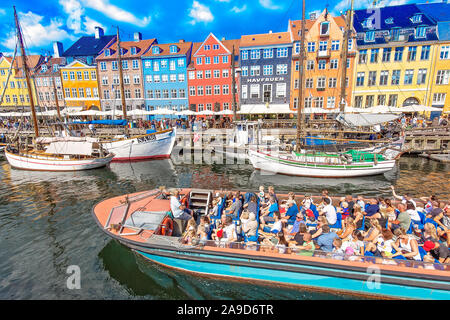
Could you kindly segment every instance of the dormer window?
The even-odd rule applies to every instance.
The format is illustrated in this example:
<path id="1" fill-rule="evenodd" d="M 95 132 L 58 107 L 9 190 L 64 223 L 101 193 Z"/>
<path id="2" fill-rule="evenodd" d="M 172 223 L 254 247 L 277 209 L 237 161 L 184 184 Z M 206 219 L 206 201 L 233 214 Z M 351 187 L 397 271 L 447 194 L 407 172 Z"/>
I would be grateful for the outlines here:
<path id="1" fill-rule="evenodd" d="M 398 41 L 399 40 L 400 30 L 399 28 L 395 28 L 391 29 L 391 40 L 396 41 Z"/>
<path id="2" fill-rule="evenodd" d="M 388 17 L 390 18 L 385 19 L 385 23 L 389 25 L 394 23 L 393 18 L 392 17 Z"/>
<path id="3" fill-rule="evenodd" d="M 367 42 L 371 42 L 375 41 L 375 31 L 369 31 L 365 33 L 365 41 Z"/>
<path id="4" fill-rule="evenodd" d="M 111 54 L 110 49 L 106 49 L 105 52 L 105 56 L 110 56 Z"/>
<path id="5" fill-rule="evenodd" d="M 328 35 L 329 33 L 329 22 L 322 22 L 320 25 L 320 35 Z"/>
<path id="6" fill-rule="evenodd" d="M 418 13 L 420 14 L 415 14 L 411 19 L 412 22 L 414 23 L 418 23 L 422 22 L 422 14 Z"/>
<path id="7" fill-rule="evenodd" d="M 207 50 L 210 50 L 210 45 L 205 45 L 204 48 L 205 52 Z"/>
<path id="8" fill-rule="evenodd" d="M 178 52 L 177 48 L 178 50 L 177 46 L 173 46 L 175 45 L 171 46 L 170 47 L 170 53 L 177 53 Z"/>
<path id="9" fill-rule="evenodd" d="M 218 44 L 214 44 L 213 46 L 213 50 L 218 50 L 219 49 L 219 45 Z"/>
<path id="10" fill-rule="evenodd" d="M 53 64 L 53 72 L 57 72 L 59 68 L 59 65 L 57 64 Z"/>
<path id="11" fill-rule="evenodd" d="M 366 28 L 373 28 L 373 19 L 371 18 L 367 18 L 367 20 L 366 18 L 362 24 L 363 27 Z"/>
<path id="12" fill-rule="evenodd" d="M 42 65 L 42 72 L 47 72 L 47 65 Z"/>
<path id="13" fill-rule="evenodd" d="M 160 52 L 160 48 L 156 46 L 154 48 L 153 46 L 152 53 L 155 54 L 159 54 Z"/>
<path id="14" fill-rule="evenodd" d="M 425 38 L 426 36 L 426 27 L 424 26 L 420 26 L 416 28 L 415 38 L 416 37 L 417 38 Z"/>
<path id="15" fill-rule="evenodd" d="M 120 48 L 120 54 L 123 55 L 127 52 L 126 51 L 124 48 Z"/>
<path id="16" fill-rule="evenodd" d="M 132 47 L 130 48 L 131 52 L 131 55 L 135 55 L 137 52 L 137 51 L 136 47 Z"/>

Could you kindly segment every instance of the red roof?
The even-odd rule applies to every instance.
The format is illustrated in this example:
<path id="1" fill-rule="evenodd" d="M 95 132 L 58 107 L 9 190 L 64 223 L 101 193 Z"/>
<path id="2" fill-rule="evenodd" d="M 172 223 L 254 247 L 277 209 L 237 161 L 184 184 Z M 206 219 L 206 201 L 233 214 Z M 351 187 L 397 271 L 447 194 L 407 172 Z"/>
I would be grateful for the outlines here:
<path id="1" fill-rule="evenodd" d="M 121 56 L 122 59 L 133 58 L 140 58 L 156 41 L 155 37 L 152 39 L 136 41 L 132 41 L 120 42 L 120 46 L 125 52 Z M 117 41 L 107 48 L 105 48 L 101 54 L 97 56 L 96 60 L 110 60 L 118 58 L 117 45 Z M 132 55 L 131 50 L 132 46 L 136 48 L 136 54 Z M 105 57 L 105 51 L 110 48 L 110 55 Z"/>

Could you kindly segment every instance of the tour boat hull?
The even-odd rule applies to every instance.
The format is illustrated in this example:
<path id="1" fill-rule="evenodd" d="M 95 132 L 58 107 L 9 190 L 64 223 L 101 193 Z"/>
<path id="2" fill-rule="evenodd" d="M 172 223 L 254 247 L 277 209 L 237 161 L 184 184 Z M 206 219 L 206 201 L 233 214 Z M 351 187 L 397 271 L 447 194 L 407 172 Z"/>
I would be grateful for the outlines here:
<path id="1" fill-rule="evenodd" d="M 179 235 L 162 235 L 159 231 L 168 219 L 167 213 L 170 209 L 170 200 L 159 198 L 159 190 L 150 190 L 119 196 L 101 201 L 93 207 L 92 212 L 95 221 L 102 231 L 149 261 L 197 275 L 221 279 L 234 279 L 238 281 L 254 282 L 338 292 L 364 296 L 409 299 L 450 299 L 450 277 L 446 266 L 441 264 L 441 268 L 431 269 L 422 264 L 411 266 L 409 261 L 382 261 L 387 263 L 375 263 L 374 257 L 359 256 L 354 259 L 336 259 L 325 256 L 323 252 L 313 256 L 303 256 L 292 253 L 281 253 L 276 249 L 268 247 L 259 247 L 255 244 L 234 243 L 230 244 L 220 243 L 211 240 L 203 243 L 193 244 L 183 244 Z M 181 189 L 181 194 L 185 195 L 202 190 L 196 189 Z M 218 190 L 203 190 L 214 194 Z M 278 194 L 280 199 L 287 196 Z M 170 229 L 178 223 L 175 218 L 174 224 Z M 300 202 L 303 196 L 298 196 Z"/>
<path id="2" fill-rule="evenodd" d="M 382 174 L 391 170 L 395 165 L 396 160 L 389 160 L 374 162 L 364 162 L 345 165 L 339 164 L 313 163 L 309 163 L 301 161 L 292 160 L 287 157 L 282 157 L 249 149 L 248 153 L 250 161 L 255 169 L 281 174 L 297 176 L 318 177 L 331 177 L 335 178 L 344 177 L 351 177 L 366 176 Z"/>
<path id="3" fill-rule="evenodd" d="M 11 153 L 5 150 L 5 156 L 11 167 L 18 169 L 42 171 L 74 171 L 94 169 L 106 166 L 113 160 L 113 154 L 110 154 L 106 157 L 89 159 L 79 160 L 65 160 L 60 158 L 49 156 L 39 156 L 27 154 L 17 154 Z"/>
<path id="4" fill-rule="evenodd" d="M 103 147 L 110 152 L 116 154 L 112 161 L 132 161 L 150 159 L 156 159 L 169 158 L 175 143 L 176 137 L 176 128 L 169 130 L 158 132 L 110 142 L 102 142 Z"/>

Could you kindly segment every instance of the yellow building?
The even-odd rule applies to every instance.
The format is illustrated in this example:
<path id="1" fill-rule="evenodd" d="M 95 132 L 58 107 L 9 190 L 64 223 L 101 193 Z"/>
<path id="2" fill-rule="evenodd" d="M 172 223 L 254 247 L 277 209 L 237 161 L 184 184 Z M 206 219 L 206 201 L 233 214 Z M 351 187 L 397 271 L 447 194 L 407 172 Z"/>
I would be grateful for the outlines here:
<path id="1" fill-rule="evenodd" d="M 2 93 L 5 87 L 6 87 L 5 93 L 2 101 L 0 101 L 0 108 L 3 110 L 15 111 L 22 110 L 28 111 L 30 107 L 30 100 L 26 80 L 21 67 L 21 57 L 17 57 L 13 63 L 12 58 L 4 56 L 0 58 L 0 94 Z M 29 76 L 33 77 L 35 71 L 44 60 L 43 56 L 37 55 L 31 55 L 26 58 L 31 75 Z M 33 97 L 36 105 L 36 97 L 33 79 L 30 79 Z M 10 75 L 8 80 L 8 74 L 12 62 L 13 64 Z"/>
<path id="2" fill-rule="evenodd" d="M 450 112 L 450 41 L 449 40 L 445 41 L 440 41 L 440 43 L 436 45 L 436 47 L 434 59 L 433 74 L 431 79 L 432 85 L 429 97 L 430 105 L 433 107 L 443 108 L 443 112 Z"/>
<path id="3" fill-rule="evenodd" d="M 60 68 L 61 72 L 62 84 L 64 93 L 65 105 L 68 107 L 78 107 L 83 110 L 96 109 L 100 110 L 100 99 L 98 89 L 99 85 L 98 84 L 96 66 L 90 66 L 77 60 L 75 60 L 66 66 Z"/>
<path id="4" fill-rule="evenodd" d="M 399 107 L 416 104 L 431 106 L 430 94 L 433 83 L 434 58 L 437 53 L 438 47 L 436 29 L 436 23 L 425 15 L 415 4 L 379 8 L 375 15 L 366 10 L 356 10 L 354 17 L 354 27 L 357 33 L 358 54 L 356 60 L 356 67 L 354 71 L 353 94 L 353 107 L 364 108 L 380 105 Z"/>

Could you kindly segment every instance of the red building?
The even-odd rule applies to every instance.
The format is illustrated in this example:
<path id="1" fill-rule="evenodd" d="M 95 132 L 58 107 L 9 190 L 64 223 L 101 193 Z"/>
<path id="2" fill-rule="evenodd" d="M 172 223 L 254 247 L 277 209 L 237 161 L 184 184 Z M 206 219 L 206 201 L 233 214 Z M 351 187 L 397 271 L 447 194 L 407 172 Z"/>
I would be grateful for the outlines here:
<path id="1" fill-rule="evenodd" d="M 233 106 L 232 87 L 232 59 L 233 45 L 235 58 L 234 60 L 236 71 L 239 65 L 238 59 L 239 55 L 239 44 L 240 40 L 218 40 L 211 32 L 203 43 L 194 43 L 192 53 L 193 51 L 191 62 L 187 69 L 188 77 L 188 93 L 190 110 L 200 112 L 206 110 L 213 111 L 232 110 Z M 236 72 L 236 102 L 238 105 L 238 94 L 239 80 Z"/>

